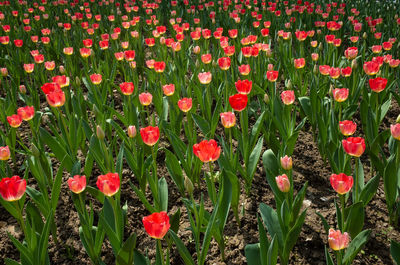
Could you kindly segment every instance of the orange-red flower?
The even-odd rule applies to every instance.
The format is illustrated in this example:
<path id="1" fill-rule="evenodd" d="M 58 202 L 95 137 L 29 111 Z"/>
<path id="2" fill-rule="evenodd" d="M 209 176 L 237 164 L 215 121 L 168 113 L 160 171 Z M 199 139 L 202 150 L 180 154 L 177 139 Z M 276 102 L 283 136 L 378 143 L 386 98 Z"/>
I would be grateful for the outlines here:
<path id="1" fill-rule="evenodd" d="M 386 78 L 378 77 L 377 78 L 371 79 L 369 79 L 369 83 L 371 90 L 372 90 L 377 93 L 378 93 L 382 91 L 386 88 L 387 82 L 388 80 Z"/>
<path id="2" fill-rule="evenodd" d="M 222 57 L 218 59 L 218 63 L 219 67 L 223 70 L 228 70 L 230 67 L 231 63 L 231 59 L 228 57 Z"/>
<path id="3" fill-rule="evenodd" d="M 332 187 L 337 193 L 341 195 L 345 194 L 350 191 L 353 185 L 353 180 L 352 176 L 347 176 L 346 174 L 342 173 L 338 174 L 332 174 L 330 178 L 330 182 L 332 186 Z"/>
<path id="4" fill-rule="evenodd" d="M 65 96 L 64 92 L 60 89 L 61 90 L 56 90 L 47 94 L 46 95 L 46 99 L 49 105 L 53 107 L 60 107 L 64 105 L 65 101 Z"/>
<path id="5" fill-rule="evenodd" d="M 179 107 L 181 111 L 186 112 L 190 111 L 190 110 L 192 107 L 192 98 L 183 98 L 178 101 L 178 107 Z"/>
<path id="6" fill-rule="evenodd" d="M 392 137 L 397 140 L 400 140 L 400 124 L 398 123 L 394 124 L 392 124 L 390 128 Z M 1 146 L 0 148 L 0 154 L 1 152 Z"/>
<path id="7" fill-rule="evenodd" d="M 293 163 L 292 158 L 286 155 L 285 156 L 280 158 L 281 166 L 283 169 L 287 170 L 291 170 L 292 168 Z"/>
<path id="8" fill-rule="evenodd" d="M 331 248 L 336 251 L 343 249 L 348 247 L 350 241 L 350 237 L 347 232 L 346 232 L 342 234 L 340 230 L 335 230 L 331 228 L 329 231 L 328 241 Z"/>
<path id="9" fill-rule="evenodd" d="M 34 70 L 34 66 L 36 65 L 32 64 L 24 64 L 23 66 L 26 73 L 32 73 Z"/>
<path id="10" fill-rule="evenodd" d="M 144 217 L 143 217 L 142 221 L 145 229 L 149 236 L 156 239 L 162 239 L 168 231 L 170 227 L 169 218 L 166 212 L 156 212 L 148 216 Z"/>
<path id="11" fill-rule="evenodd" d="M 290 189 L 290 182 L 286 174 L 282 174 L 284 175 L 280 175 L 275 178 L 276 180 L 277 185 L 280 191 L 285 193 L 289 191 Z"/>
<path id="12" fill-rule="evenodd" d="M 172 96 L 174 93 L 175 89 L 175 85 L 173 84 L 167 84 L 162 87 L 163 91 L 166 96 Z"/>
<path id="13" fill-rule="evenodd" d="M 26 190 L 26 180 L 22 179 L 18 176 L 14 176 L 10 178 L 6 177 L 0 180 L 0 194 L 4 200 L 9 201 L 16 201 L 22 198 Z"/>
<path id="14" fill-rule="evenodd" d="M 248 98 L 246 94 L 236 94 L 234 95 L 229 97 L 229 102 L 232 108 L 237 111 L 242 111 L 246 108 L 248 100 Z"/>
<path id="15" fill-rule="evenodd" d="M 84 176 L 76 175 L 72 178 L 69 178 L 67 182 L 68 182 L 69 189 L 76 194 L 78 194 L 85 190 L 86 186 L 86 177 Z"/>
<path id="16" fill-rule="evenodd" d="M 7 116 L 7 120 L 10 126 L 14 128 L 18 128 L 21 124 L 22 123 L 22 119 L 21 116 L 20 116 L 16 114 L 9 116 Z"/>
<path id="17" fill-rule="evenodd" d="M 96 85 L 99 85 L 102 81 L 102 75 L 100 74 L 94 74 L 90 75 L 91 82 Z"/>
<path id="18" fill-rule="evenodd" d="M 154 64 L 154 69 L 157 73 L 161 73 L 164 72 L 166 65 L 167 64 L 163 61 L 159 62 L 155 61 Z"/>
<path id="19" fill-rule="evenodd" d="M 212 139 L 208 141 L 204 140 L 197 144 L 193 144 L 193 151 L 196 156 L 204 163 L 216 161 L 219 157 L 221 152 L 221 147 L 219 147 L 216 141 Z"/>
<path id="20" fill-rule="evenodd" d="M 281 92 L 281 98 L 282 102 L 286 105 L 290 105 L 293 104 L 293 103 L 295 99 L 295 95 L 293 90 L 286 90 Z"/>
<path id="21" fill-rule="evenodd" d="M 266 75 L 268 80 L 268 81 L 273 82 L 275 82 L 276 81 L 278 77 L 278 73 L 280 72 L 272 70 L 271 71 L 267 71 Z"/>
<path id="22" fill-rule="evenodd" d="M 8 146 L 5 146 L 1 147 L 0 145 L 0 160 L 3 161 L 8 160 L 10 157 L 10 151 Z"/>
<path id="23" fill-rule="evenodd" d="M 242 94 L 246 94 L 246 95 L 250 93 L 252 88 L 252 81 L 246 80 L 241 80 L 239 79 L 236 83 L 235 81 L 235 86 L 238 93 Z"/>
<path id="24" fill-rule="evenodd" d="M 158 127 L 157 126 L 153 127 L 154 126 L 147 126 L 149 127 L 142 128 L 140 129 L 140 133 L 143 141 L 146 145 L 151 146 L 155 145 L 159 139 L 160 135 L 160 132 Z"/>
<path id="25" fill-rule="evenodd" d="M 359 137 L 350 137 L 346 139 L 344 139 L 342 140 L 342 144 L 345 151 L 348 154 L 355 157 L 360 157 L 364 152 L 366 147 L 364 138 Z"/>
<path id="26" fill-rule="evenodd" d="M 147 106 L 151 104 L 152 100 L 152 94 L 147 92 L 142 92 L 144 93 L 139 94 L 139 99 L 140 103 L 144 106 Z"/>
<path id="27" fill-rule="evenodd" d="M 121 83 L 120 86 L 121 92 L 125 95 L 131 95 L 134 91 L 134 84 L 131 82 L 123 82 L 125 83 Z"/>
<path id="28" fill-rule="evenodd" d="M 26 107 L 21 107 L 17 109 L 17 110 L 18 115 L 23 119 L 21 120 L 27 121 L 31 120 L 33 117 L 35 113 L 34 107 L 32 106 L 24 106 Z"/>
<path id="29" fill-rule="evenodd" d="M 344 53 L 346 58 L 350 60 L 356 58 L 358 54 L 358 48 L 356 47 L 350 47 L 346 49 Z"/>
<path id="30" fill-rule="evenodd" d="M 69 77 L 68 77 L 64 75 L 58 75 L 60 76 L 56 76 L 52 77 L 52 80 L 53 82 L 58 84 L 61 88 L 65 87 L 69 85 Z"/>
<path id="31" fill-rule="evenodd" d="M 220 113 L 221 122 L 224 127 L 226 128 L 230 128 L 234 126 L 236 122 L 236 118 L 234 113 L 232 112 L 223 112 L 225 113 Z"/>
<path id="32" fill-rule="evenodd" d="M 126 61 L 133 61 L 135 58 L 135 51 L 133 50 L 126 50 L 128 51 L 124 51 L 124 56 Z"/>
<path id="33" fill-rule="evenodd" d="M 202 56 L 201 54 L 201 59 L 204 64 L 208 64 L 210 63 L 212 59 L 212 55 L 210 54 L 203 54 Z"/>
<path id="34" fill-rule="evenodd" d="M 326 76 L 330 74 L 330 69 L 332 68 L 328 65 L 320 65 L 319 68 L 319 70 L 321 74 Z"/>
<path id="35" fill-rule="evenodd" d="M 339 78 L 341 73 L 341 69 L 339 67 L 335 68 L 336 67 L 331 67 L 329 73 L 330 77 L 334 79 L 335 79 Z"/>
<path id="36" fill-rule="evenodd" d="M 296 69 L 299 69 L 304 68 L 305 64 L 305 58 L 301 58 L 297 59 L 294 59 L 294 65 Z"/>
<path id="37" fill-rule="evenodd" d="M 349 93 L 349 89 L 345 88 L 337 88 L 332 90 L 332 94 L 335 101 L 340 102 L 341 102 L 345 101 L 348 97 Z"/>
<path id="38" fill-rule="evenodd" d="M 239 67 L 238 65 L 238 70 L 240 74 L 245 76 L 249 74 L 251 70 L 250 65 L 240 65 Z"/>
<path id="39" fill-rule="evenodd" d="M 344 136 L 348 136 L 353 135 L 356 130 L 357 126 L 353 121 L 348 120 L 344 120 L 339 122 L 339 128 L 341 132 Z"/>
<path id="40" fill-rule="evenodd" d="M 105 195 L 110 197 L 114 195 L 119 191 L 120 185 L 120 179 L 118 173 L 108 173 L 105 175 L 100 175 L 97 180 L 96 184 L 99 190 Z"/>
<path id="41" fill-rule="evenodd" d="M 341 69 L 341 75 L 344 77 L 348 77 L 350 76 L 352 72 L 352 69 L 349 65 L 348 67 L 342 68 Z"/>
<path id="42" fill-rule="evenodd" d="M 377 62 L 373 61 L 369 61 L 364 63 L 363 68 L 366 74 L 369 75 L 373 75 L 377 74 L 380 68 L 380 66 Z"/>

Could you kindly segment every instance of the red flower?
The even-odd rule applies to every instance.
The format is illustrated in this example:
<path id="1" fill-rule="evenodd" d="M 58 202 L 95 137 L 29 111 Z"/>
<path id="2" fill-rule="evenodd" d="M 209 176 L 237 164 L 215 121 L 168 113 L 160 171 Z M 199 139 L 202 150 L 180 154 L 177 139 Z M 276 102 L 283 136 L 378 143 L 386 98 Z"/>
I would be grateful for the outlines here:
<path id="1" fill-rule="evenodd" d="M 228 57 L 222 57 L 218 59 L 218 63 L 219 67 L 223 70 L 228 70 L 230 67 L 231 63 L 231 59 Z"/>
<path id="2" fill-rule="evenodd" d="M 142 221 L 145 229 L 149 236 L 156 239 L 162 239 L 168 231 L 170 227 L 169 218 L 166 212 L 160 212 L 158 213 L 156 212 L 148 216 L 144 217 L 143 217 Z"/>
<path id="3" fill-rule="evenodd" d="M 135 51 L 133 50 L 126 50 L 128 51 L 124 51 L 124 56 L 126 61 L 133 61 L 135 58 Z"/>
<path id="4" fill-rule="evenodd" d="M 334 79 L 335 79 L 339 78 L 341 73 L 341 69 L 338 67 L 339 68 L 331 67 L 329 73 L 330 77 Z"/>
<path id="5" fill-rule="evenodd" d="M 153 127 L 154 126 L 147 126 L 149 127 L 142 128 L 140 129 L 140 133 L 143 141 L 146 145 L 151 146 L 155 145 L 159 139 L 160 135 L 159 129 L 157 126 Z"/>
<path id="6" fill-rule="evenodd" d="M 342 102 L 346 100 L 348 97 L 349 93 L 349 89 L 345 88 L 337 88 L 332 90 L 332 94 L 334 98 L 334 100 L 338 102 Z"/>
<path id="7" fill-rule="evenodd" d="M 73 178 L 69 178 L 67 182 L 70 190 L 75 193 L 78 194 L 85 190 L 86 186 L 86 177 L 84 176 L 75 175 Z"/>
<path id="8" fill-rule="evenodd" d="M 96 184 L 99 190 L 105 195 L 110 197 L 117 193 L 119 191 L 120 185 L 120 179 L 118 173 L 108 173 L 105 175 L 100 175 L 97 180 Z"/>
<path id="9" fill-rule="evenodd" d="M 297 59 L 294 59 L 294 65 L 296 69 L 299 69 L 304 68 L 305 64 L 305 58 L 301 58 Z"/>
<path id="10" fill-rule="evenodd" d="M 64 92 L 60 89 L 49 93 L 50 94 L 46 94 L 46 98 L 49 105 L 53 107 L 60 107 L 64 105 L 65 101 L 65 96 Z"/>
<path id="11" fill-rule="evenodd" d="M 17 112 L 20 117 L 25 121 L 28 121 L 32 119 L 35 113 L 34 107 L 32 106 L 27 106 L 25 107 L 21 107 L 17 109 Z"/>
<path id="12" fill-rule="evenodd" d="M 357 125 L 352 121 L 349 120 L 339 121 L 339 128 L 341 132 L 344 136 L 348 136 L 352 135 L 356 131 Z"/>
<path id="13" fill-rule="evenodd" d="M 374 79 L 369 79 L 369 83 L 370 87 L 374 92 L 378 93 L 384 90 L 387 84 L 387 80 L 388 81 L 386 78 L 378 77 Z"/>
<path id="14" fill-rule="evenodd" d="M 216 141 L 212 139 L 208 141 L 207 140 L 203 140 L 202 142 L 193 145 L 193 151 L 194 153 L 201 161 L 205 163 L 215 161 L 219 158 L 221 151 L 221 147 L 219 147 Z"/>
<path id="15" fill-rule="evenodd" d="M 166 96 L 172 96 L 174 93 L 175 89 L 175 85 L 173 84 L 167 84 L 162 87 L 163 91 Z"/>
<path id="16" fill-rule="evenodd" d="M 161 73 L 164 72 L 166 65 L 167 64 L 163 61 L 159 62 L 155 61 L 154 64 L 154 69 L 157 73 Z"/>
<path id="17" fill-rule="evenodd" d="M 400 140 L 400 124 L 398 123 L 394 124 L 392 124 L 390 128 L 392 137 L 397 140 Z M 0 150 L 1 152 L 1 148 L 0 146 Z"/>
<path id="18" fill-rule="evenodd" d="M 178 107 L 179 107 L 181 111 L 186 112 L 190 111 L 190 110 L 192 107 L 192 98 L 183 98 L 178 101 Z"/>
<path id="19" fill-rule="evenodd" d="M 226 128 L 230 128 L 234 126 L 236 122 L 236 118 L 234 113 L 232 112 L 223 112 L 225 113 L 220 113 L 221 121 L 222 125 Z"/>
<path id="20" fill-rule="evenodd" d="M 330 69 L 332 68 L 328 65 L 320 65 L 319 68 L 319 70 L 321 74 L 326 76 L 330 74 Z"/>
<path id="21" fill-rule="evenodd" d="M 282 101 L 285 105 L 289 105 L 293 104 L 293 103 L 295 99 L 295 95 L 293 90 L 285 90 L 287 91 L 282 91 L 281 95 L 281 99 Z"/>
<path id="22" fill-rule="evenodd" d="M 99 85 L 102 81 L 102 75 L 100 74 L 94 74 L 90 75 L 91 82 L 96 85 Z"/>
<path id="23" fill-rule="evenodd" d="M 7 116 L 7 120 L 10 126 L 14 128 L 18 128 L 21 124 L 22 123 L 22 119 L 21 116 L 20 116 L 16 114 L 9 116 Z"/>
<path id="24" fill-rule="evenodd" d="M 364 152 L 366 147 L 364 138 L 358 137 L 350 137 L 346 139 L 344 139 L 342 140 L 342 144 L 345 151 L 348 154 L 355 157 L 360 157 L 363 153 Z"/>
<path id="25" fill-rule="evenodd" d="M 350 47 L 346 49 L 344 53 L 346 58 L 349 60 L 356 58 L 358 54 L 358 48 L 356 47 Z"/>
<path id="26" fill-rule="evenodd" d="M 16 201 L 20 199 L 24 194 L 26 190 L 26 180 L 22 179 L 18 176 L 14 176 L 10 178 L 6 177 L 0 180 L 0 194 L 4 200 L 9 201 Z"/>
<path id="27" fill-rule="evenodd" d="M 242 94 L 246 94 L 246 95 L 250 93 L 252 88 L 252 81 L 246 80 L 237 80 L 239 81 L 235 82 L 235 86 L 238 93 Z"/>
<path id="28" fill-rule="evenodd" d="M 340 230 L 335 230 L 331 228 L 329 231 L 328 241 L 331 248 L 336 251 L 346 248 L 347 248 L 350 240 L 350 237 L 347 232 L 346 232 L 342 234 Z"/>
<path id="29" fill-rule="evenodd" d="M 201 84 L 209 84 L 212 80 L 212 76 L 211 72 L 202 72 L 198 74 L 198 78 Z"/>
<path id="30" fill-rule="evenodd" d="M 144 106 L 147 106 L 151 104 L 152 100 L 152 94 L 150 93 L 145 92 L 140 94 L 139 95 L 139 99 L 140 103 Z"/>
<path id="31" fill-rule="evenodd" d="M 337 175 L 336 174 L 332 174 L 330 178 L 330 182 L 333 188 L 337 193 L 342 195 L 345 194 L 350 191 L 353 185 L 353 180 L 352 176 L 347 176 L 346 174 L 342 173 L 341 173 Z"/>
<path id="32" fill-rule="evenodd" d="M 47 95 L 48 94 L 55 91 L 61 90 L 60 84 L 52 82 L 54 83 L 45 83 L 41 88 L 44 93 L 45 94 Z"/>
<path id="33" fill-rule="evenodd" d="M 134 91 L 134 84 L 131 82 L 125 82 L 121 84 L 120 83 L 120 88 L 122 93 L 125 95 L 131 95 Z"/>
<path id="34" fill-rule="evenodd" d="M 32 64 L 24 64 L 23 66 L 26 73 L 32 73 L 34 70 L 34 66 L 36 65 Z"/>
<path id="35" fill-rule="evenodd" d="M 377 74 L 380 68 L 380 66 L 377 62 L 373 61 L 369 61 L 364 63 L 363 68 L 366 74 L 369 75 L 373 75 Z"/>
<path id="36" fill-rule="evenodd" d="M 349 65 L 348 67 L 342 68 L 341 71 L 341 75 L 344 77 L 348 77 L 350 76 L 352 72 L 352 69 Z"/>
<path id="37" fill-rule="evenodd" d="M 212 59 L 212 55 L 210 54 L 203 54 L 202 56 L 201 54 L 201 59 L 204 64 L 208 64 L 210 63 Z"/>
<path id="38" fill-rule="evenodd" d="M 56 76 L 52 77 L 52 80 L 53 82 L 58 84 L 61 88 L 65 87 L 69 85 L 69 77 L 68 77 L 64 75 L 58 75 L 60 76 Z"/>
<path id="39" fill-rule="evenodd" d="M 236 94 L 234 95 L 229 97 L 229 102 L 231 106 L 234 110 L 239 111 L 239 112 L 244 110 L 245 109 L 247 105 L 248 99 L 247 95 L 243 94 Z"/>
<path id="40" fill-rule="evenodd" d="M 271 71 L 267 71 L 266 75 L 268 80 L 268 81 L 273 82 L 275 82 L 276 81 L 278 77 L 278 73 L 280 72 L 272 70 Z"/>
<path id="41" fill-rule="evenodd" d="M 240 65 L 239 67 L 238 65 L 238 70 L 241 75 L 248 75 L 250 73 L 251 69 L 250 70 L 250 65 Z"/>

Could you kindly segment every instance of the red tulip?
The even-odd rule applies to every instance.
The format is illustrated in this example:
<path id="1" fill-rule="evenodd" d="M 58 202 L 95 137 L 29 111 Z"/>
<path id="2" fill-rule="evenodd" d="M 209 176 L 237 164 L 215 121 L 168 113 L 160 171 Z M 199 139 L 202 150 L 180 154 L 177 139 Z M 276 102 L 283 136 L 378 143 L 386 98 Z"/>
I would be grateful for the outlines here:
<path id="1" fill-rule="evenodd" d="M 344 53 L 346 58 L 349 60 L 351 60 L 357 57 L 358 53 L 358 48 L 356 47 L 350 47 L 346 49 Z"/>
<path id="2" fill-rule="evenodd" d="M 346 232 L 342 234 L 340 230 L 335 230 L 331 228 L 329 231 L 328 241 L 331 248 L 336 251 L 343 249 L 348 247 L 350 241 L 350 237 L 347 232 Z"/>
<path id="3" fill-rule="evenodd" d="M 346 174 L 342 173 L 338 174 L 332 174 L 330 178 L 330 182 L 333 188 L 337 193 L 341 195 L 345 194 L 350 191 L 353 185 L 353 180 L 352 176 L 347 176 Z"/>
<path id="4" fill-rule="evenodd" d="M 231 63 L 231 59 L 228 57 L 222 57 L 218 59 L 218 63 L 219 67 L 223 70 L 228 70 L 230 67 Z"/>
<path id="5" fill-rule="evenodd" d="M 247 105 L 248 99 L 247 95 L 243 94 L 236 94 L 234 95 L 229 97 L 229 102 L 231 106 L 234 110 L 239 111 L 239 112 L 244 110 L 245 109 Z"/>
<path id="6" fill-rule="evenodd" d="M 371 79 L 369 79 L 369 83 L 371 90 L 372 90 L 377 93 L 378 93 L 384 90 L 387 84 L 387 80 L 388 81 L 386 78 L 378 77 L 377 78 Z"/>
<path id="7" fill-rule="evenodd" d="M 340 102 L 341 102 L 345 101 L 348 97 L 349 93 L 349 89 L 345 88 L 337 88 L 332 90 L 332 94 L 335 101 Z"/>
<path id="8" fill-rule="evenodd" d="M 163 61 L 159 62 L 155 61 L 154 64 L 154 69 L 157 73 L 161 73 L 164 72 L 166 65 L 167 64 Z"/>
<path id="9" fill-rule="evenodd" d="M 219 157 L 221 152 L 221 147 L 219 147 L 216 141 L 212 139 L 208 141 L 207 140 L 203 140 L 202 142 L 193 145 L 193 151 L 196 156 L 204 163 L 216 161 Z"/>
<path id="10" fill-rule="evenodd" d="M 285 193 L 289 191 L 290 189 L 290 182 L 286 174 L 284 174 L 276 177 L 276 182 L 278 187 L 280 191 Z"/>
<path id="11" fill-rule="evenodd" d="M 32 64 L 24 64 L 23 66 L 26 73 L 32 73 L 34 70 L 34 66 L 36 65 Z"/>
<path id="12" fill-rule="evenodd" d="M 237 80 L 239 81 L 235 82 L 235 86 L 238 93 L 247 95 L 248 94 L 251 92 L 252 86 L 252 81 L 246 80 Z"/>
<path id="13" fill-rule="evenodd" d="M 17 112 L 20 117 L 25 121 L 28 121 L 32 119 L 35 113 L 34 107 L 32 106 L 27 106 L 25 107 L 21 107 L 17 109 Z"/>
<path id="14" fill-rule="evenodd" d="M 122 93 L 125 95 L 131 95 L 134 91 L 134 84 L 131 82 L 125 82 L 121 84 L 120 83 L 120 88 Z"/>
<path id="15" fill-rule="evenodd" d="M 319 70 L 321 74 L 326 76 L 330 74 L 330 68 L 332 68 L 328 65 L 320 65 L 319 68 Z"/>
<path id="16" fill-rule="evenodd" d="M 276 81 L 278 77 L 278 73 L 280 72 L 272 70 L 271 71 L 267 71 L 267 74 L 266 74 L 268 81 L 273 82 L 275 82 Z"/>
<path id="17" fill-rule="evenodd" d="M 9 201 L 16 201 L 22 198 L 26 190 L 26 180 L 22 179 L 18 176 L 14 176 L 10 178 L 6 177 L 0 180 L 0 194 L 4 200 Z"/>
<path id="18" fill-rule="evenodd" d="M 70 190 L 75 193 L 78 194 L 85 190 L 86 186 L 86 177 L 84 176 L 75 175 L 73 178 L 69 178 L 67 182 Z"/>
<path id="19" fill-rule="evenodd" d="M 86 58 L 90 56 L 91 54 L 91 49 L 89 48 L 81 48 L 80 51 L 81 57 Z"/>
<path id="20" fill-rule="evenodd" d="M 145 229 L 149 236 L 156 239 L 162 239 L 168 231 L 170 227 L 169 218 L 166 212 L 160 212 L 158 213 L 156 212 L 148 216 L 144 217 L 143 217 L 142 221 Z"/>
<path id="21" fill-rule="evenodd" d="M 60 76 L 56 76 L 52 77 L 52 80 L 53 82 L 58 84 L 61 88 L 65 87 L 69 85 L 69 77 L 68 77 L 64 75 L 58 75 Z"/>
<path id="22" fill-rule="evenodd" d="M 392 137 L 397 140 L 400 140 L 400 124 L 398 123 L 394 124 L 392 124 L 390 128 Z"/>
<path id="23" fill-rule="evenodd" d="M 294 59 L 294 65 L 296 69 L 299 69 L 304 68 L 305 64 L 305 58 L 301 58 L 297 59 Z"/>
<path id="24" fill-rule="evenodd" d="M 344 139 L 342 140 L 342 144 L 345 151 L 348 154 L 355 157 L 360 157 L 363 153 L 364 152 L 366 147 L 364 138 L 358 137 L 350 137 L 346 139 Z"/>
<path id="25" fill-rule="evenodd" d="M 225 113 L 220 113 L 221 122 L 224 127 L 226 128 L 230 128 L 234 126 L 236 122 L 236 118 L 234 113 L 232 112 L 223 112 Z"/>
<path id="26" fill-rule="evenodd" d="M 285 90 L 287 91 L 282 91 L 281 95 L 281 99 L 282 101 L 285 105 L 289 105 L 293 104 L 293 103 L 295 99 L 295 95 L 293 90 Z"/>
<path id="27" fill-rule="evenodd" d="M 60 89 L 49 93 L 50 94 L 46 94 L 46 99 L 49 105 L 53 107 L 60 107 L 64 105 L 65 101 L 65 96 L 64 92 Z"/>
<path id="28" fill-rule="evenodd" d="M 105 195 L 110 197 L 117 193 L 119 191 L 120 185 L 120 179 L 118 173 L 108 173 L 105 175 L 100 175 L 97 180 L 96 184 L 99 190 Z"/>
<path id="29" fill-rule="evenodd" d="M 204 64 L 208 64 L 210 63 L 212 59 L 212 55 L 210 54 L 203 54 L 202 56 L 201 54 L 201 59 Z"/>
<path id="30" fill-rule="evenodd" d="M 173 84 L 169 84 L 165 85 L 162 87 L 163 91 L 166 96 L 172 96 L 174 93 L 175 89 L 175 85 Z"/>
<path id="31" fill-rule="evenodd" d="M 352 72 L 352 69 L 349 65 L 348 67 L 342 68 L 341 71 L 341 75 L 344 77 L 348 77 L 350 76 Z"/>
<path id="32" fill-rule="evenodd" d="M 66 47 L 63 49 L 63 53 L 67 55 L 72 55 L 73 53 L 73 47 Z M 82 51 L 85 51 L 89 50 L 89 51 L 91 50 L 87 48 L 83 48 L 79 51 L 81 52 L 81 56 L 84 57 L 86 57 L 82 55 Z M 90 53 L 89 54 L 90 56 Z"/>
<path id="33" fill-rule="evenodd" d="M 190 111 L 190 110 L 192 107 L 192 98 L 183 98 L 178 101 L 178 107 L 179 107 L 181 111 L 186 112 Z"/>
<path id="34" fill-rule="evenodd" d="M 292 163 L 292 158 L 287 156 L 286 154 L 285 156 L 280 158 L 281 166 L 281 167 L 286 170 L 290 170 L 292 169 L 293 161 Z"/>
<path id="35" fill-rule="evenodd" d="M 16 114 L 9 116 L 7 116 L 7 120 L 10 126 L 14 128 L 18 128 L 21 124 L 22 123 L 22 119 L 21 116 L 20 116 Z"/>
<path id="36" fill-rule="evenodd" d="M 250 67 L 250 65 L 240 65 L 239 67 L 238 65 L 238 70 L 241 75 L 245 75 L 244 76 L 249 74 L 251 70 Z"/>
<path id="37" fill-rule="evenodd" d="M 47 95 L 48 94 L 55 91 L 61 90 L 61 88 L 59 84 L 55 83 L 45 83 L 41 88 L 44 93 L 45 94 Z"/>
<path id="38" fill-rule="evenodd" d="M 341 132 L 344 136 L 348 136 L 352 135 L 356 131 L 357 125 L 352 121 L 349 120 L 339 121 L 339 128 Z"/>
<path id="39" fill-rule="evenodd" d="M 139 99 L 140 103 L 144 106 L 147 106 L 151 104 L 152 100 L 152 94 L 150 93 L 145 92 L 140 94 L 139 95 Z"/>
<path id="40" fill-rule="evenodd" d="M 133 61 L 135 58 L 135 51 L 133 50 L 126 50 L 128 51 L 124 51 L 124 56 L 126 61 Z"/>
<path id="41" fill-rule="evenodd" d="M 147 126 L 149 127 L 142 128 L 140 129 L 140 133 L 143 141 L 146 145 L 151 146 L 155 145 L 159 139 L 160 135 L 159 129 L 157 126 L 153 127 L 154 126 Z"/>
<path id="42" fill-rule="evenodd" d="M 0 145 L 0 160 L 4 161 L 9 159 L 10 157 L 10 151 L 8 146 L 1 147 Z"/>
<path id="43" fill-rule="evenodd" d="M 102 75 L 100 74 L 94 74 L 90 75 L 91 82 L 96 85 L 99 85 L 102 81 Z"/>
<path id="44" fill-rule="evenodd" d="M 373 75 L 377 74 L 380 68 L 380 66 L 377 62 L 373 61 L 369 61 L 364 63 L 363 68 L 366 74 L 369 75 Z"/>
<path id="45" fill-rule="evenodd" d="M 336 67 L 331 67 L 329 73 L 330 77 L 334 79 L 335 79 L 339 78 L 341 73 L 341 69 L 339 67 L 335 68 Z"/>

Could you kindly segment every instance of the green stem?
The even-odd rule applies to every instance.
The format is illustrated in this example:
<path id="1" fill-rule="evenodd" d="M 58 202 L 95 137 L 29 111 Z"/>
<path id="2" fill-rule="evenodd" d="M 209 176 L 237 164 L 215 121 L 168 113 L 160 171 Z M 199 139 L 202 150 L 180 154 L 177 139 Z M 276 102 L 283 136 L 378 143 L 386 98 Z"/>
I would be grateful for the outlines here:
<path id="1" fill-rule="evenodd" d="M 164 253 L 163 255 L 161 240 L 159 239 L 157 239 L 157 244 L 159 252 L 160 251 L 159 255 L 160 253 L 161 260 L 161 264 L 164 265 Z"/>
<path id="2" fill-rule="evenodd" d="M 17 220 L 20 225 L 22 231 L 26 239 L 26 236 L 27 238 L 25 223 L 24 223 L 22 210 L 19 204 L 19 200 L 14 202 L 15 204 L 15 206 L 19 215 Z"/>
<path id="3" fill-rule="evenodd" d="M 339 198 L 341 203 L 341 206 L 342 210 L 341 208 L 342 214 L 341 223 L 342 231 L 340 232 L 344 233 L 345 231 L 345 226 L 344 228 L 345 222 L 344 223 L 345 217 L 345 195 L 339 194 Z"/>
<path id="4" fill-rule="evenodd" d="M 359 193 L 358 189 L 359 183 L 359 160 L 361 159 L 357 158 L 356 157 L 355 172 L 355 202 L 353 203 L 357 203 L 359 199 L 358 193 Z"/>

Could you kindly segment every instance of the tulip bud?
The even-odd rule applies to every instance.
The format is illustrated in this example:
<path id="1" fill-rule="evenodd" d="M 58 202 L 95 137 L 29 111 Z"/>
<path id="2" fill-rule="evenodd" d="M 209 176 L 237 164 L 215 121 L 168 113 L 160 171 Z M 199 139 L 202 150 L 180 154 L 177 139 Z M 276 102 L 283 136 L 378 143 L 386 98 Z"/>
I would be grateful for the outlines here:
<path id="1" fill-rule="evenodd" d="M 400 113 L 396 120 L 396 123 L 400 123 Z"/>
<path id="2" fill-rule="evenodd" d="M 269 102 L 269 97 L 267 93 L 264 95 L 264 101 L 267 105 Z"/>
<path id="3" fill-rule="evenodd" d="M 313 68 L 313 72 L 316 76 L 318 74 L 319 70 L 317 65 L 315 64 Z"/>
<path id="4" fill-rule="evenodd" d="M 66 73 L 65 69 L 63 65 L 60 65 L 59 67 L 59 71 L 62 75 Z"/>
<path id="5" fill-rule="evenodd" d="M 195 46 L 193 49 L 193 53 L 195 54 L 199 54 L 200 52 L 200 47 L 199 46 Z"/>
<path id="6" fill-rule="evenodd" d="M 20 85 L 19 88 L 20 93 L 22 94 L 26 94 L 26 89 L 25 85 Z"/>
<path id="7" fill-rule="evenodd" d="M 81 82 L 78 76 L 77 76 L 75 80 L 76 85 L 79 87 L 80 87 L 81 83 Z"/>
<path id="8" fill-rule="evenodd" d="M 287 156 L 286 154 L 285 156 L 280 158 L 281 166 L 281 167 L 286 170 L 290 170 L 292 169 L 293 161 L 292 163 L 292 158 Z"/>
<path id="9" fill-rule="evenodd" d="M 291 81 L 290 78 L 287 82 L 286 86 L 288 90 L 292 90 L 293 88 L 293 86 Z"/>
<path id="10" fill-rule="evenodd" d="M 93 112 L 96 117 L 100 114 L 101 116 L 101 113 L 97 106 L 94 104 L 93 107 Z"/>
<path id="11" fill-rule="evenodd" d="M 395 17 L 396 20 L 398 18 L 398 14 L 396 14 Z"/>
<path id="12" fill-rule="evenodd" d="M 186 192 L 190 195 L 194 194 L 193 193 L 194 187 L 192 182 L 185 174 L 184 181 L 184 185 Z"/>
<path id="13" fill-rule="evenodd" d="M 134 125 L 132 125 L 128 127 L 128 135 L 130 138 L 134 138 L 135 137 L 137 133 L 136 128 Z"/>
<path id="14" fill-rule="evenodd" d="M 1 71 L 1 75 L 4 77 L 6 77 L 8 75 L 8 71 L 7 68 L 1 68 L 0 71 Z"/>
<path id="15" fill-rule="evenodd" d="M 98 139 L 100 140 L 104 140 L 105 136 L 105 134 L 102 128 L 98 125 L 97 124 L 96 130 L 96 134 Z"/>
<path id="16" fill-rule="evenodd" d="M 33 155 L 33 156 L 38 157 L 40 156 L 40 152 L 37 147 L 33 144 L 31 146 L 31 151 Z"/>
<path id="17" fill-rule="evenodd" d="M 353 59 L 351 64 L 351 68 L 354 70 L 357 69 L 358 65 L 357 60 L 355 59 Z"/>
<path id="18" fill-rule="evenodd" d="M 363 34 L 363 38 L 366 39 L 367 39 L 367 33 L 365 31 Z"/>
<path id="19" fill-rule="evenodd" d="M 318 48 L 321 52 L 323 49 L 323 44 L 321 43 L 319 43 Z"/>

